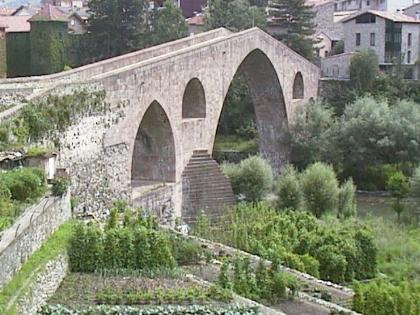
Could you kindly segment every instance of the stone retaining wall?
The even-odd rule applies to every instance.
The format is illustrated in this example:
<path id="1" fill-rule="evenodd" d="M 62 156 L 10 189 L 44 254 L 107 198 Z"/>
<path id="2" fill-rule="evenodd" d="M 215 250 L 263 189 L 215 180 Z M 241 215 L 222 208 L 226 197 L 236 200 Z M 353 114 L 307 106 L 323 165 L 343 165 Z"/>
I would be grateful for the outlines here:
<path id="1" fill-rule="evenodd" d="M 28 287 L 22 288 L 26 291 L 16 304 L 16 314 L 36 315 L 41 306 L 45 304 L 50 297 L 55 293 L 65 276 L 68 270 L 68 260 L 66 255 L 62 254 L 54 260 L 47 263 L 42 270 L 41 270 L 34 276 L 34 280 L 32 280 Z"/>
<path id="2" fill-rule="evenodd" d="M 17 220 L 13 226 L 8 229 L 1 235 L 0 246 L 0 290 L 9 281 L 27 260 L 59 226 L 71 217 L 70 194 L 68 193 L 61 197 L 47 197 L 40 201 L 38 204 L 27 209 L 21 217 Z"/>

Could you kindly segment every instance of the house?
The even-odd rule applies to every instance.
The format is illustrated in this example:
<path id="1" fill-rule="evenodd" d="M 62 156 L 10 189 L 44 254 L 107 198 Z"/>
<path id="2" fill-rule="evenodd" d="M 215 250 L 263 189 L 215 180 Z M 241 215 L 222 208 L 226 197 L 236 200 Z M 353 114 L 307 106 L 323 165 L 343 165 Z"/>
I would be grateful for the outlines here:
<path id="1" fill-rule="evenodd" d="M 408 6 L 417 0 L 335 0 L 335 11 L 359 11 L 374 10 L 395 12 L 402 9 L 407 6 Z"/>
<path id="2" fill-rule="evenodd" d="M 410 16 L 417 19 L 418 20 L 420 20 L 420 1 L 417 3 L 415 3 L 412 5 L 403 9 L 403 14 Z"/>
<path id="3" fill-rule="evenodd" d="M 51 5 L 64 8 L 82 8 L 87 6 L 87 1 L 85 0 L 43 0 L 42 3 L 43 6 L 48 4 Z"/>
<path id="4" fill-rule="evenodd" d="M 174 2 L 181 10 L 185 18 L 189 18 L 193 17 L 197 14 L 202 13 L 203 9 L 203 8 L 207 6 L 207 0 L 174 0 Z M 153 8 L 159 6 L 163 6 L 164 2 L 164 0 L 153 0 L 155 1 L 150 1 L 151 8 Z"/>
<path id="5" fill-rule="evenodd" d="M 393 66 L 396 62 L 400 62 L 406 70 L 406 78 L 415 79 L 419 79 L 419 65 L 418 67 L 420 44 L 420 21 L 410 16 L 399 13 L 394 13 L 383 11 L 378 11 L 371 10 L 363 12 L 358 12 L 351 16 L 342 20 L 344 27 L 344 40 L 345 52 L 348 53 L 370 49 L 374 51 L 378 57 L 379 65 L 382 70 L 391 70 Z"/>
<path id="6" fill-rule="evenodd" d="M 39 11 L 39 7 L 35 7 L 31 5 L 23 5 L 19 7 L 10 15 L 15 16 L 26 16 L 30 17 L 34 15 Z"/>

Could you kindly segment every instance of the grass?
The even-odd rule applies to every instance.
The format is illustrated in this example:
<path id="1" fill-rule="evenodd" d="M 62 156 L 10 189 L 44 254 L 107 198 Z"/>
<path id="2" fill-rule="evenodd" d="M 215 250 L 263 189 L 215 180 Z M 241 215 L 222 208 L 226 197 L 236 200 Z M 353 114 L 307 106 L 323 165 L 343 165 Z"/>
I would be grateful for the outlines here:
<path id="1" fill-rule="evenodd" d="M 26 261 L 22 267 L 6 285 L 0 293 L 0 313 L 6 315 L 16 314 L 16 303 L 23 295 L 27 289 L 31 281 L 36 275 L 47 263 L 55 258 L 62 253 L 65 249 L 71 236 L 74 223 L 74 221 L 69 221 L 61 226 L 58 230 L 54 232 L 50 238 Z"/>
<path id="2" fill-rule="evenodd" d="M 256 139 L 251 139 L 247 140 L 236 136 L 231 136 L 217 135 L 216 138 L 214 150 L 217 151 L 232 151 L 245 152 L 254 153 L 258 152 L 258 149 Z"/>
<path id="3" fill-rule="evenodd" d="M 36 146 L 34 147 L 29 148 L 26 154 L 27 157 L 41 157 L 50 154 L 53 150 L 54 149 L 44 147 Z"/>

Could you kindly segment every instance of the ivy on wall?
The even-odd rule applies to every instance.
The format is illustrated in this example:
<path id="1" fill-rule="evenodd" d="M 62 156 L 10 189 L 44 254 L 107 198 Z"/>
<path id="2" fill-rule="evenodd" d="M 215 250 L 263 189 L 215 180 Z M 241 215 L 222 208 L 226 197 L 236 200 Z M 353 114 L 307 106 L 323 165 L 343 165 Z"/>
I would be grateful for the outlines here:
<path id="1" fill-rule="evenodd" d="M 26 105 L 15 117 L 0 124 L 0 150 L 6 150 L 25 146 L 32 143 L 35 143 L 47 138 L 58 144 L 61 133 L 74 123 L 78 118 L 107 110 L 104 101 L 105 95 L 105 91 L 92 91 L 82 90 L 69 95 L 58 96 L 52 95 L 40 101 Z"/>
<path id="2" fill-rule="evenodd" d="M 67 23 L 62 21 L 31 21 L 30 44 L 31 75 L 40 75 L 54 73 L 62 71 L 66 64 L 66 43 L 68 40 L 67 27 Z"/>
<path id="3" fill-rule="evenodd" d="M 26 76 L 30 75 L 30 32 L 25 32 L 23 33 L 6 33 L 6 49 L 7 71 L 7 77 L 15 77 Z"/>

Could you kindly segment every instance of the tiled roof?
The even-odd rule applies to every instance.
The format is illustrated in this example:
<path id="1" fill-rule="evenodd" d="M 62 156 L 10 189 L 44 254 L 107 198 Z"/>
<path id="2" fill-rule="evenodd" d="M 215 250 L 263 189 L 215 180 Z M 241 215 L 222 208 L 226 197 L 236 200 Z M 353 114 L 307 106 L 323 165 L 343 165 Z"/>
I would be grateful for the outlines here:
<path id="1" fill-rule="evenodd" d="M 0 8 L 0 16 L 8 16 L 12 14 L 14 12 L 15 12 L 16 9 L 12 8 L 9 8 L 4 7 Z"/>
<path id="2" fill-rule="evenodd" d="M 44 6 L 43 6 L 38 13 L 29 19 L 30 22 L 35 21 L 58 21 L 67 22 L 67 18 L 65 14 L 60 10 L 56 7 L 49 4 L 48 4 Z"/>
<path id="3" fill-rule="evenodd" d="M 383 11 L 369 10 L 367 11 L 360 11 L 348 17 L 341 20 L 344 24 L 345 23 L 363 14 L 368 13 L 375 15 L 394 22 L 409 23 L 420 23 L 420 21 L 414 18 L 407 15 L 395 12 Z"/>
<path id="4" fill-rule="evenodd" d="M 0 16 L 0 25 L 3 25 L 3 27 L 6 27 L 6 31 L 7 33 L 14 32 L 29 32 L 30 30 L 30 25 L 28 22 L 29 16 Z"/>
<path id="5" fill-rule="evenodd" d="M 204 16 L 201 14 L 199 14 L 195 16 L 187 19 L 186 22 L 187 20 L 188 25 L 204 25 Z"/>

